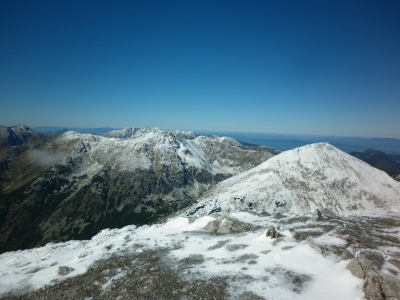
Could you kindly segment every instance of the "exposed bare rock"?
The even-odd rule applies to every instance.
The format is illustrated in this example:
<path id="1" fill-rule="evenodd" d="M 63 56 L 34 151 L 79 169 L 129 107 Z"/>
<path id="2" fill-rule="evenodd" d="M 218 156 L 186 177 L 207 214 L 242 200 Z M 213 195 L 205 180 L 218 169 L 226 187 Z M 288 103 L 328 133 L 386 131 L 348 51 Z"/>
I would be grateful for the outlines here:
<path id="1" fill-rule="evenodd" d="M 242 222 L 237 220 L 237 219 L 221 215 L 213 215 L 215 218 L 215 220 L 209 222 L 204 228 L 204 230 L 206 230 L 212 233 L 221 234 L 225 234 L 242 232 L 252 230 L 256 228 L 254 225 Z"/>
<path id="2" fill-rule="evenodd" d="M 318 209 L 316 209 L 313 214 L 313 218 L 317 220 L 322 219 L 322 214 L 320 210 Z"/>
<path id="3" fill-rule="evenodd" d="M 307 236 L 306 241 L 310 246 L 311 247 L 315 249 L 319 252 L 324 255 L 325 253 L 323 248 L 319 245 L 318 244 L 313 238 L 309 237 L 308 238 Z"/>
<path id="4" fill-rule="evenodd" d="M 73 268 L 72 268 L 65 266 L 59 266 L 58 273 L 60 275 L 67 275 L 73 271 Z"/>

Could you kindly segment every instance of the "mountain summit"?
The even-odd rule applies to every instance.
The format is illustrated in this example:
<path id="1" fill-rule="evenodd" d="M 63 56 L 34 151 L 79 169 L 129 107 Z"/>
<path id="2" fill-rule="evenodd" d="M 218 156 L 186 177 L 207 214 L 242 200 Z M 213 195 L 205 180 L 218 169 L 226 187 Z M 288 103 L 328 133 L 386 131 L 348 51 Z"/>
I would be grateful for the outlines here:
<path id="1" fill-rule="evenodd" d="M 337 213 L 344 214 L 355 214 L 394 210 L 400 208 L 400 183 L 395 181 L 385 173 L 349 155 L 326 143 L 316 143 L 284 152 L 274 157 L 249 171 L 241 173 L 222 182 L 202 196 L 198 203 L 186 211 L 187 214 L 206 214 L 217 211 L 230 212 L 234 211 L 263 210 L 270 212 L 309 213 L 318 208 L 327 208 Z"/>
<path id="2" fill-rule="evenodd" d="M 31 140 L 40 139 L 43 135 L 39 133 L 24 125 L 19 124 L 11 127 L 0 126 L 0 145 L 14 146 L 19 145 L 26 143 Z"/>

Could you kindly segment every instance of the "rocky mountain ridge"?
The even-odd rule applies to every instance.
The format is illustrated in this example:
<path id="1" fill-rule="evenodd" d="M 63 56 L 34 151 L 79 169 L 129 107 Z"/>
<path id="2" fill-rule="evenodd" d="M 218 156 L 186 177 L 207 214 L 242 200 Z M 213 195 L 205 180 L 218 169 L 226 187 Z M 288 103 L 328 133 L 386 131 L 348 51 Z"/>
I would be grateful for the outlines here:
<path id="1" fill-rule="evenodd" d="M 125 129 L 123 137 L 114 132 L 104 137 L 95 135 L 69 132 L 53 137 L 49 142 L 22 150 L 16 163 L 7 165 L 0 173 L 2 192 L 0 202 L 0 251 L 4 251 L 30 247 L 54 241 L 89 238 L 102 229 L 120 227 L 130 224 L 146 224 L 154 221 L 190 204 L 195 198 L 220 181 L 263 162 L 279 152 L 269 148 L 245 146 L 231 138 L 223 137 L 205 137 L 192 132 L 166 131 L 144 127 L 136 130 Z"/>
<path id="2" fill-rule="evenodd" d="M 11 127 L 0 126 L 0 146 L 15 146 L 23 144 L 32 141 L 40 140 L 44 136 L 39 133 L 24 125 L 19 124 Z"/>

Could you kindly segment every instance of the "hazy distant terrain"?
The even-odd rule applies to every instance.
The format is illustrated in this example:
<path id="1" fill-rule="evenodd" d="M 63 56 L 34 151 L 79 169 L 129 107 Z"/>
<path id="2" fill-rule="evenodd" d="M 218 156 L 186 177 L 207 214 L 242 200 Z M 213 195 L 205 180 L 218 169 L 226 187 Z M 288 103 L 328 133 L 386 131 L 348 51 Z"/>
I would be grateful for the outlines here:
<path id="1" fill-rule="evenodd" d="M 196 131 L 206 136 L 207 135 L 217 134 L 223 136 L 228 136 L 245 143 L 257 145 L 267 146 L 277 150 L 284 151 L 303 146 L 312 143 L 323 142 L 327 142 L 339 149 L 345 152 L 363 151 L 367 149 L 372 149 L 384 152 L 391 155 L 398 155 L 400 158 L 400 139 L 386 138 L 375 138 L 328 136 L 300 135 L 284 134 L 262 133 L 243 132 L 205 131 Z M 69 130 L 75 131 L 81 133 L 91 133 L 101 135 L 121 128 L 114 128 L 104 127 L 94 128 L 64 127 L 31 127 L 35 130 L 43 134 L 61 134 Z"/>
<path id="2" fill-rule="evenodd" d="M 276 134 L 260 133 L 246 133 L 222 132 L 216 134 L 222 134 L 243 142 L 259 145 L 266 145 L 277 150 L 284 151 L 303 146 L 308 144 L 320 142 L 326 142 L 345 152 L 363 151 L 367 149 L 372 149 L 394 155 L 400 155 L 400 139 L 386 138 L 374 138 L 352 137 L 319 136 L 305 135 Z"/>

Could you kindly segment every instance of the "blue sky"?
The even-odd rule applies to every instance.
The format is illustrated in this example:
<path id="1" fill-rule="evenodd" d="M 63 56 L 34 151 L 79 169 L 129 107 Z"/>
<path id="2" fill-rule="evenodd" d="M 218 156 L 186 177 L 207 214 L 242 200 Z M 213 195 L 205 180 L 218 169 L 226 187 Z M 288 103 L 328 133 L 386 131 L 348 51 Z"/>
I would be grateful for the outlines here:
<path id="1" fill-rule="evenodd" d="M 400 137 L 400 1 L 173 1 L 16 1 L 0 1 L 0 124 L 9 126 L 19 123 L 33 126 L 98 127 L 126 127 L 155 126 L 166 129 L 229 131 L 357 136 Z"/>

